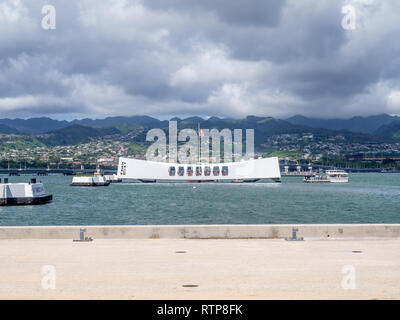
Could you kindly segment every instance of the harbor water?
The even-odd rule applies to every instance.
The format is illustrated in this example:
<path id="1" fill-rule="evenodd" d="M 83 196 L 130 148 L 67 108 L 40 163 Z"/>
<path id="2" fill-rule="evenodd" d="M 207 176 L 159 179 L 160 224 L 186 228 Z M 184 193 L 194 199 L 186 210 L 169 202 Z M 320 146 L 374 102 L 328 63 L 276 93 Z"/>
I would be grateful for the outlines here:
<path id="1" fill-rule="evenodd" d="M 283 177 L 281 184 L 271 183 L 230 184 L 226 183 L 207 183 L 203 184 L 175 183 L 145 184 L 125 181 L 105 187 L 70 187 L 72 177 L 56 175 L 36 178 L 45 184 L 46 192 L 53 195 L 53 201 L 49 204 L 37 206 L 18 206 L 0 207 L 0 226 L 71 225 L 156 225 L 197 224 L 272 224 L 381 223 L 400 223 L 400 174 L 391 174 L 365 173 L 363 174 L 350 174 L 350 182 L 346 184 L 304 184 L 301 177 Z M 31 176 L 9 177 L 10 182 L 28 182 Z"/>

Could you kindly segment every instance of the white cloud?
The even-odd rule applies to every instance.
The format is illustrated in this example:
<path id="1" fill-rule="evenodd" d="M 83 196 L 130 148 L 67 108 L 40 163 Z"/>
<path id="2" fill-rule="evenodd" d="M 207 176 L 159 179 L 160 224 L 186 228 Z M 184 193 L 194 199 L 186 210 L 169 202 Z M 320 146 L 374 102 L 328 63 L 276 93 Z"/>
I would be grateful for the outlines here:
<path id="1" fill-rule="evenodd" d="M 27 13 L 27 9 L 23 5 L 20 0 L 6 0 L 1 3 L 0 4 L 0 21 L 2 21 L 8 23 L 15 23 L 21 20 Z"/>
<path id="2" fill-rule="evenodd" d="M 237 81 L 248 81 L 252 79 L 255 79 L 261 75 L 263 71 L 263 64 L 259 62 L 245 61 L 236 60 L 228 57 L 227 52 L 221 48 L 207 48 L 209 49 L 199 48 L 192 51 L 198 51 L 198 54 L 190 57 L 190 63 L 183 66 L 173 73 L 170 80 L 170 84 L 173 86 L 185 86 L 206 83 L 218 84 L 226 82 Z"/>
<path id="3" fill-rule="evenodd" d="M 391 91 L 387 97 L 387 103 L 390 109 L 388 110 L 395 114 L 400 114 L 400 91 Z"/>

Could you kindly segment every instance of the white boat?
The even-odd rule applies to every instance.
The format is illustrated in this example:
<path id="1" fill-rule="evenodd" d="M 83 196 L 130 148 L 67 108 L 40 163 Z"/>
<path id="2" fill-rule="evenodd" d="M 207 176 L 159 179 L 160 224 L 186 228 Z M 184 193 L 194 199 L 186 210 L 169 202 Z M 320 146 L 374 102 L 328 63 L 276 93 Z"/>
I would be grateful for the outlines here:
<path id="1" fill-rule="evenodd" d="M 101 172 L 99 168 L 97 168 L 96 172 L 92 175 L 87 174 L 87 175 L 83 174 L 79 175 L 79 174 L 74 176 L 72 181 L 71 186 L 87 186 L 85 187 L 92 186 L 92 187 L 99 186 L 107 186 L 111 183 L 110 182 L 105 176 L 101 174 Z"/>
<path id="2" fill-rule="evenodd" d="M 122 179 L 118 178 L 116 174 L 111 174 L 113 175 L 104 175 L 104 176 L 108 182 L 109 181 L 111 183 L 117 183 L 122 182 Z"/>
<path id="3" fill-rule="evenodd" d="M 77 175 L 75 176 L 74 176 L 72 181 L 71 186 L 107 186 L 111 183 L 103 176 L 99 176 L 81 175 Z"/>
<path id="4" fill-rule="evenodd" d="M 349 182 L 349 179 L 348 174 L 346 171 L 342 170 L 327 170 L 326 173 L 327 177 L 331 183 L 345 183 Z"/>
<path id="5" fill-rule="evenodd" d="M 0 205 L 4 206 L 7 205 L 33 205 L 44 204 L 52 201 L 52 195 L 46 195 L 43 183 L 39 182 L 38 184 L 34 178 L 28 183 L 9 183 L 7 178 L 4 178 L 4 182 L 0 181 Z"/>
<path id="6" fill-rule="evenodd" d="M 245 161 L 226 163 L 201 163 L 187 164 L 149 161 L 121 157 L 119 163 L 117 177 L 123 179 L 131 179 L 138 180 L 142 182 L 234 182 L 255 182 L 264 179 L 271 179 L 276 182 L 280 182 L 281 177 L 279 165 L 279 161 L 277 157 L 268 158 L 252 159 Z"/>
<path id="7" fill-rule="evenodd" d="M 346 183 L 349 181 L 348 174 L 346 171 L 342 170 L 328 170 L 324 173 L 314 173 L 310 175 L 306 175 L 304 178 L 304 182 L 309 183 Z"/>

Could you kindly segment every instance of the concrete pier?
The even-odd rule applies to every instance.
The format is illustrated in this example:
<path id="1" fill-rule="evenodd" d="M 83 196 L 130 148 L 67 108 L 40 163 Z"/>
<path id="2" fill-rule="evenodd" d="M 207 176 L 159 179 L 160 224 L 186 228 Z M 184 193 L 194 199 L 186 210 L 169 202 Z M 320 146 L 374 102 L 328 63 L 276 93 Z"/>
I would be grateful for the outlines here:
<path id="1" fill-rule="evenodd" d="M 78 238 L 81 227 L 87 229 L 86 234 L 96 239 L 283 239 L 292 235 L 292 228 L 298 228 L 297 236 L 309 239 L 318 239 L 322 240 L 339 239 L 400 239 L 400 224 L 328 224 L 324 225 L 316 224 L 299 224 L 297 225 L 181 225 L 145 226 L 58 226 L 0 227 L 0 239 L 69 239 Z"/>
<path id="2" fill-rule="evenodd" d="M 81 226 L 61 227 L 0 227 L 0 299 L 400 299 L 400 248 L 399 225 L 276 225 L 254 226 L 235 226 L 87 226 L 85 235 L 94 239 L 90 242 L 73 242 L 72 239 L 78 239 Z M 292 227 L 298 228 L 298 237 L 304 237 L 304 241 L 285 241 L 284 237 L 292 236 Z"/>

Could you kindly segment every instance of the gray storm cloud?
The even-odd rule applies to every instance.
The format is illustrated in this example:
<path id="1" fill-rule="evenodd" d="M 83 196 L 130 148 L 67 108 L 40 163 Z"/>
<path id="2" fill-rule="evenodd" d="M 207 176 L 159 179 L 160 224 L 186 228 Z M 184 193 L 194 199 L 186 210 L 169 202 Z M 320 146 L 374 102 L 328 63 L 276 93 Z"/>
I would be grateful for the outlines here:
<path id="1" fill-rule="evenodd" d="M 400 114 L 400 44 L 397 40 L 400 29 L 400 3 L 395 0 L 354 0 L 342 1 L 320 0 L 287 1 L 257 0 L 250 1 L 204 0 L 148 0 L 138 1 L 112 0 L 50 1 L 56 10 L 56 30 L 42 30 L 42 9 L 49 1 L 6 0 L 0 3 L 0 117 L 56 116 L 72 114 L 79 117 L 98 117 L 142 114 L 161 116 L 177 114 L 240 117 L 251 114 L 264 116 L 287 117 L 295 114 L 314 115 L 322 117 L 343 117 L 383 113 Z M 349 4 L 356 9 L 356 30 L 345 30 L 342 26 L 342 7 Z"/>

